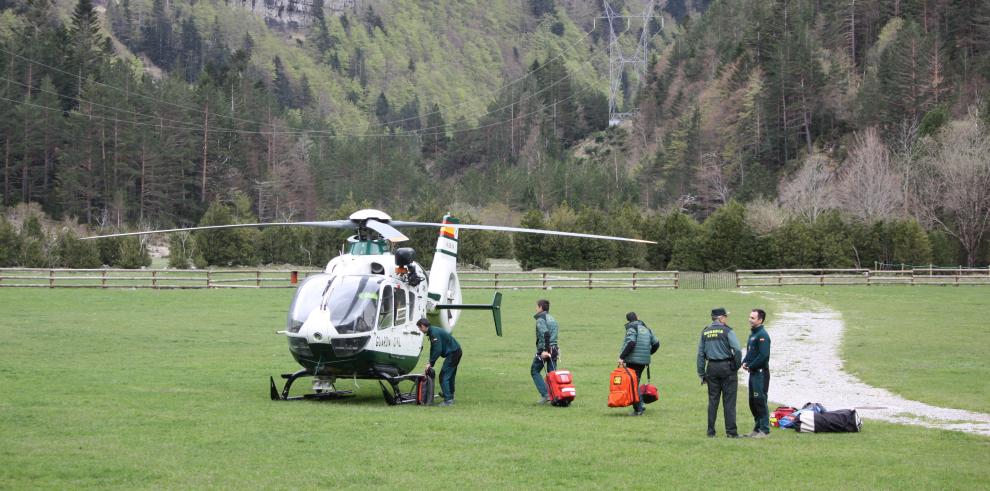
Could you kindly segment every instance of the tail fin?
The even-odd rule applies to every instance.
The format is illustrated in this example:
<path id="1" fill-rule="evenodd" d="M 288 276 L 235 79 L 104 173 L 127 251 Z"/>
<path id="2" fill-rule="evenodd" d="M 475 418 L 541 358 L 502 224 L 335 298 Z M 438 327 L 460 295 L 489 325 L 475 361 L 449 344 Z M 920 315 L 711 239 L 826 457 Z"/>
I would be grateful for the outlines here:
<path id="1" fill-rule="evenodd" d="M 461 304 L 461 293 L 456 271 L 458 248 L 458 229 L 451 227 L 442 227 L 439 231 L 437 245 L 430 271 L 428 297 L 435 304 L 445 303 L 450 304 Z M 448 330 L 452 329 L 459 316 L 459 310 L 447 310 L 440 313 L 440 325 Z M 460 223 L 457 219 L 448 214 L 443 217 L 442 223 Z"/>

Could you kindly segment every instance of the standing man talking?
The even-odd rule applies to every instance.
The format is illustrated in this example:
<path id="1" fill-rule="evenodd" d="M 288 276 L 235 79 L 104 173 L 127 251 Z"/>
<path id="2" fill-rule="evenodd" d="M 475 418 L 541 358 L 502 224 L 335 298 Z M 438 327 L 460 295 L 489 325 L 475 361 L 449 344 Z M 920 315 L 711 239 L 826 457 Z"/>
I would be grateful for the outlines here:
<path id="1" fill-rule="evenodd" d="M 619 364 L 628 367 L 635 372 L 640 385 L 642 385 L 641 377 L 644 370 L 651 362 L 651 355 L 659 349 L 660 343 L 650 328 L 646 326 L 644 322 L 640 320 L 635 312 L 626 313 L 625 335 L 623 344 L 619 357 Z M 641 416 L 645 411 L 645 405 L 640 398 L 636 399 L 632 416 Z"/>
<path id="2" fill-rule="evenodd" d="M 750 408 L 754 418 L 754 430 L 747 436 L 754 438 L 766 438 L 769 434 L 769 414 L 767 402 L 767 395 L 769 387 L 770 376 L 768 364 L 770 356 L 771 341 L 764 327 L 766 314 L 764 310 L 754 308 L 749 315 L 749 323 L 751 330 L 747 345 L 747 352 L 742 367 L 749 372 L 748 400 Z"/>
<path id="3" fill-rule="evenodd" d="M 558 322 L 549 314 L 550 302 L 545 299 L 539 299 L 536 305 L 536 313 L 533 317 L 536 321 L 536 354 L 531 367 L 531 374 L 535 385 L 541 397 L 537 404 L 549 403 L 548 390 L 541 373 L 545 365 L 547 372 L 554 371 L 559 352 L 557 343 L 558 335 Z"/>
<path id="4" fill-rule="evenodd" d="M 711 311 L 712 323 L 703 329 L 698 346 L 697 359 L 697 372 L 703 384 L 708 384 L 708 406 L 707 437 L 715 437 L 715 423 L 720 395 L 722 400 L 726 436 L 730 438 L 738 438 L 736 419 L 737 372 L 741 361 L 741 349 L 733 330 L 726 323 L 728 314 L 724 308 L 716 308 Z"/>
<path id="5" fill-rule="evenodd" d="M 416 324 L 420 331 L 428 337 L 431 343 L 430 356 L 429 362 L 425 369 L 427 371 L 435 365 L 439 357 L 444 357 L 444 363 L 440 373 L 440 386 L 444 401 L 441 406 L 454 406 L 455 380 L 458 365 L 462 356 L 462 350 L 459 344 L 451 334 L 443 329 L 431 326 L 427 318 L 420 318 Z"/>

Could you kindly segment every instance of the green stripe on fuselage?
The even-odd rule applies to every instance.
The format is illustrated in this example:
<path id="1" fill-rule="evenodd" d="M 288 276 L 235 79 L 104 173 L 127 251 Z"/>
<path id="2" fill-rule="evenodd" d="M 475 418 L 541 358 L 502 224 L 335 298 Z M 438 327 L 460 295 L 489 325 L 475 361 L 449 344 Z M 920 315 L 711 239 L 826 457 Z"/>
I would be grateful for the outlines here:
<path id="1" fill-rule="evenodd" d="M 393 367 L 397 370 L 399 375 L 410 373 L 418 363 L 419 356 L 408 356 L 378 351 L 371 349 L 365 349 L 353 355 L 343 356 L 336 356 L 329 345 L 307 345 L 311 354 L 301 354 L 290 345 L 290 351 L 295 360 L 304 368 L 313 372 L 318 370 L 318 374 L 340 377 L 375 378 L 375 365 L 381 365 Z"/>

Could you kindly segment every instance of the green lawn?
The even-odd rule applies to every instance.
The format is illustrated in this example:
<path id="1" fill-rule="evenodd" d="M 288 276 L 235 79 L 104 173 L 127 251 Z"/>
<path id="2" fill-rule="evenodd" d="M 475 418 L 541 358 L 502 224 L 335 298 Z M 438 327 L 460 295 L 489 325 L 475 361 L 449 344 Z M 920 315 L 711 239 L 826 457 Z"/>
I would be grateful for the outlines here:
<path id="1" fill-rule="evenodd" d="M 907 398 L 926 402 L 934 405 L 987 412 L 990 399 L 990 325 L 981 319 L 986 315 L 990 291 L 980 287 L 888 286 L 884 287 L 850 287 L 789 289 L 788 291 L 826 303 L 842 313 L 846 329 L 842 352 L 848 370 L 869 384 L 884 387 Z"/>
<path id="2" fill-rule="evenodd" d="M 273 402 L 268 399 L 268 376 L 296 369 L 283 339 L 272 332 L 282 328 L 291 291 L 101 291 L 0 289 L 0 489 L 77 488 L 300 488 L 304 487 L 391 488 L 695 488 L 717 484 L 749 487 L 888 488 L 985 488 L 990 481 L 989 438 L 867 421 L 862 434 L 806 435 L 776 431 L 768 441 L 705 439 L 705 392 L 693 374 L 697 336 L 712 306 L 724 306 L 734 313 L 731 323 L 743 327 L 745 313 L 763 298 L 726 291 L 659 291 L 569 290 L 508 292 L 503 302 L 505 337 L 496 337 L 487 312 L 466 312 L 455 335 L 466 350 L 458 378 L 458 402 L 454 408 L 385 407 L 376 383 L 361 380 L 357 398 L 336 402 Z M 624 418 L 628 410 L 606 408 L 608 373 L 614 366 L 626 310 L 637 310 L 664 343 L 652 371 L 662 399 L 649 407 L 645 418 Z M 533 406 L 537 396 L 528 372 L 533 340 L 532 305 L 545 294 L 561 324 L 562 365 L 575 373 L 579 399 L 566 409 Z M 949 320 L 950 312 L 968 310 L 983 298 L 981 289 L 955 289 L 945 299 L 898 287 L 868 291 L 898 305 L 890 315 L 939 321 L 938 335 L 947 337 L 976 328 Z M 830 303 L 866 329 L 889 317 L 870 317 L 862 291 L 837 288 L 828 290 L 788 289 Z M 939 360 L 966 359 L 974 378 L 990 376 L 983 354 L 957 340 Z M 902 336 L 888 342 L 906 351 L 913 364 L 933 348 L 927 340 Z M 916 384 L 906 373 L 900 383 L 937 403 L 926 378 Z M 891 348 L 855 330 L 850 345 Z M 737 407 L 742 430 L 749 422 L 748 405 L 742 396 Z M 966 387 L 958 389 L 959 399 L 988 399 Z M 471 291 L 465 301 L 489 301 L 488 292 Z M 881 366 L 863 379 L 876 384 L 887 370 Z M 857 368 L 868 361 L 846 346 Z"/>

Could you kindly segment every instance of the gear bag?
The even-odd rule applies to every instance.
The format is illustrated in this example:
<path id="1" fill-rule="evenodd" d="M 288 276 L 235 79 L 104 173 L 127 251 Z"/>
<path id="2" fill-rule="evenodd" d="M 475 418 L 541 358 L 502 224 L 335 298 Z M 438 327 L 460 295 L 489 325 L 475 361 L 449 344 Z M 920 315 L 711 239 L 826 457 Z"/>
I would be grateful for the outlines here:
<path id="1" fill-rule="evenodd" d="M 646 368 L 648 379 L 648 383 L 639 386 L 639 396 L 643 403 L 649 404 L 657 401 L 659 397 L 658 392 L 658 388 L 654 385 L 649 383 L 651 380 L 650 366 L 648 364 Z"/>
<path id="2" fill-rule="evenodd" d="M 545 380 L 548 388 L 548 395 L 551 405 L 555 406 L 566 407 L 572 403 L 576 395 L 576 391 L 573 382 L 571 371 L 558 369 L 547 373 Z"/>
<path id="3" fill-rule="evenodd" d="M 802 411 L 795 422 L 794 427 L 799 432 L 817 433 L 834 432 L 860 432 L 862 427 L 862 420 L 855 410 L 844 409 L 840 410 L 822 412 Z"/>
<path id="4" fill-rule="evenodd" d="M 620 366 L 611 372 L 610 381 L 610 390 L 608 400 L 608 407 L 627 407 L 639 401 L 638 389 L 638 381 L 635 372 L 626 367 Z"/>
<path id="5" fill-rule="evenodd" d="M 433 403 L 435 387 L 435 371 L 431 368 L 422 376 L 420 376 L 416 384 L 416 403 L 419 405 L 429 405 Z"/>

